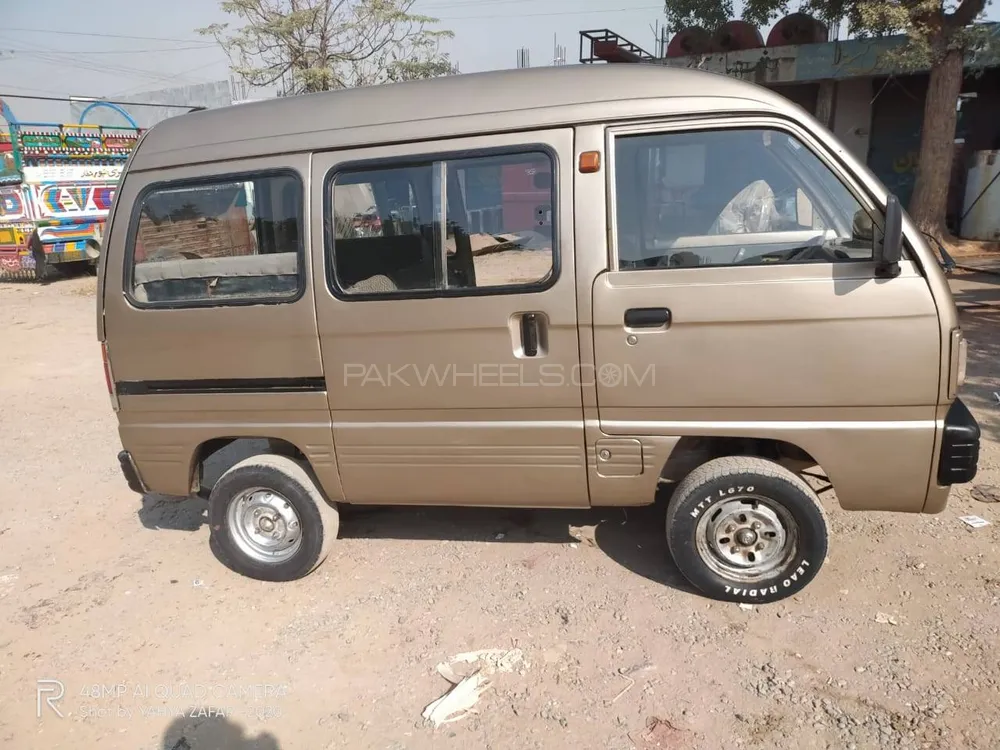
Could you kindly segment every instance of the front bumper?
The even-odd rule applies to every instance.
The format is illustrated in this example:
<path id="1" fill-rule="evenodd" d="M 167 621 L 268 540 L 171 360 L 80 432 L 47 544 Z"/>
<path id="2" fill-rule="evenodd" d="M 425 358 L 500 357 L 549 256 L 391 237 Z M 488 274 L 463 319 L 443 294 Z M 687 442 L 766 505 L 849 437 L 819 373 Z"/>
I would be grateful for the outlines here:
<path id="1" fill-rule="evenodd" d="M 938 468 L 938 485 L 947 486 L 969 482 L 976 476 L 981 435 L 980 428 L 975 418 L 961 399 L 956 398 L 945 417 Z"/>
<path id="2" fill-rule="evenodd" d="M 123 449 L 118 455 L 118 459 L 124 476 L 130 489 L 139 494 L 146 494 L 148 490 L 141 478 L 133 460 L 129 452 Z"/>

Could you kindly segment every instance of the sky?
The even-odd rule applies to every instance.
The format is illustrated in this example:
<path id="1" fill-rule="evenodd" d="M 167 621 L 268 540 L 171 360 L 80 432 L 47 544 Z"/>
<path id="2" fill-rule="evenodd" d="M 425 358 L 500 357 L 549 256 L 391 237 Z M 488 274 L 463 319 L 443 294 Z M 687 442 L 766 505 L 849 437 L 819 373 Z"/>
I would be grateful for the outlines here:
<path id="1" fill-rule="evenodd" d="M 44 0 L 34 3 L 17 0 L 0 0 L 3 10 L 0 23 L 0 94 L 36 94 L 44 96 L 94 96 L 126 100 L 133 93 L 229 78 L 227 55 L 208 38 L 197 35 L 194 29 L 229 19 L 216 0 L 100 0 L 97 4 L 68 0 Z M 413 11 L 441 19 L 437 27 L 451 29 L 456 36 L 442 45 L 464 73 L 516 67 L 518 47 L 529 47 L 531 66 L 551 65 L 555 36 L 566 49 L 567 63 L 579 60 L 579 30 L 609 28 L 649 50 L 653 47 L 655 23 L 662 22 L 662 3 L 657 0 L 418 0 Z M 7 102 L 19 120 L 59 120 L 68 117 L 68 104 L 7 98 Z"/>
<path id="2" fill-rule="evenodd" d="M 19 120 L 58 121 L 68 118 L 69 104 L 12 98 L 11 94 L 35 94 L 43 96 L 89 96 L 128 100 L 129 94 L 229 78 L 226 54 L 209 38 L 197 35 L 196 28 L 228 20 L 216 0 L 99 0 L 95 3 L 74 0 L 0 0 L 0 92 Z M 580 60 L 580 30 L 608 28 L 649 51 L 655 52 L 655 27 L 663 21 L 661 0 L 417 0 L 414 11 L 441 19 L 438 27 L 452 30 L 456 36 L 442 44 L 463 73 L 516 67 L 518 48 L 528 47 L 532 66 L 550 65 L 553 58 L 554 37 L 566 50 L 567 64 Z"/>

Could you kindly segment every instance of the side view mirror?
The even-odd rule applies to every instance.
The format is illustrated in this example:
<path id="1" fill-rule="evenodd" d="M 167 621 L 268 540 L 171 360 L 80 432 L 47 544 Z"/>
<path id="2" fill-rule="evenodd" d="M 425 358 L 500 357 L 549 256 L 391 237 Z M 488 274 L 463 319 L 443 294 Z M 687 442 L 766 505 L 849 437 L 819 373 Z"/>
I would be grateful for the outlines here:
<path id="1" fill-rule="evenodd" d="M 903 210 L 897 196 L 890 194 L 887 199 L 884 228 L 880 239 L 875 241 L 874 256 L 876 263 L 876 276 L 880 278 L 892 278 L 900 275 L 899 263 L 902 253 L 902 220 Z"/>

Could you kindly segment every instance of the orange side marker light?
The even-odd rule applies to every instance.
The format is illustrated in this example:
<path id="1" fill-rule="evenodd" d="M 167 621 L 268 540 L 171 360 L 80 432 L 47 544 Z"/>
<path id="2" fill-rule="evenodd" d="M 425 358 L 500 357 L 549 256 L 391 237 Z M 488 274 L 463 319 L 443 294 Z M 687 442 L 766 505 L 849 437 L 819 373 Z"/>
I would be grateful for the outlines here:
<path id="1" fill-rule="evenodd" d="M 579 170 L 581 174 L 597 173 L 600 169 L 600 151 L 587 151 L 580 153 L 579 160 Z"/>

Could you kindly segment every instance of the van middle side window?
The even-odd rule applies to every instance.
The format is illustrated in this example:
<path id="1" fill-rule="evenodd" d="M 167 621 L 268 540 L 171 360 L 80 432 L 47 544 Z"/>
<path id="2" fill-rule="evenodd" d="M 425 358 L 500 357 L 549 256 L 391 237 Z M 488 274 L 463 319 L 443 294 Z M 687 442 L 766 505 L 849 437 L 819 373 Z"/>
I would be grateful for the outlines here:
<path id="1" fill-rule="evenodd" d="M 615 197 L 619 267 L 623 269 L 858 261 L 872 259 L 875 228 L 870 215 L 829 167 L 795 137 L 774 128 L 727 128 L 715 130 L 617 135 L 615 139 Z"/>
<path id="2" fill-rule="evenodd" d="M 553 210 L 555 195 L 552 157 L 541 151 L 520 152 L 383 165 L 363 170 L 343 169 L 328 181 L 327 227 L 333 286 L 345 295 L 429 296 L 510 290 L 526 291 L 546 286 L 557 270 Z"/>
<path id="3" fill-rule="evenodd" d="M 287 301 L 298 297 L 304 287 L 300 272 L 302 252 L 303 192 L 299 176 L 289 173 L 159 184 L 148 190 L 139 202 L 132 229 L 130 262 L 126 267 L 132 278 L 127 288 L 133 301 L 141 305 L 207 305 Z"/>

